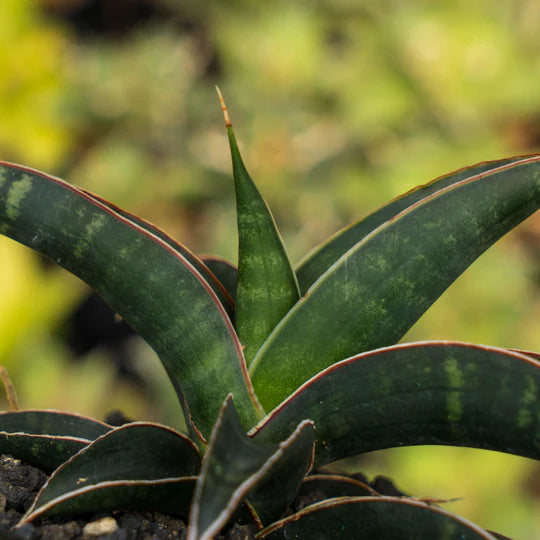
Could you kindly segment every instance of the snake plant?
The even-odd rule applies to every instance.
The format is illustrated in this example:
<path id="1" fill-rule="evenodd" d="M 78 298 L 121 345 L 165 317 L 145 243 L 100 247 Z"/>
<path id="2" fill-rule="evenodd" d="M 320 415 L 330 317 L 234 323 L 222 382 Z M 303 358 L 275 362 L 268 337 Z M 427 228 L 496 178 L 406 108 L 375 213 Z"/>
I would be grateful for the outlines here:
<path id="1" fill-rule="evenodd" d="M 222 100 L 231 152 L 236 196 L 239 243 L 238 267 L 217 258 L 201 259 L 153 225 L 76 186 L 28 167 L 0 163 L 0 232 L 46 256 L 87 282 L 157 353 L 175 389 L 188 426 L 188 434 L 150 422 L 133 422 L 117 427 L 74 414 L 47 410 L 6 411 L 0 414 L 0 450 L 52 473 L 20 524 L 44 517 L 110 509 L 154 509 L 189 518 L 189 540 L 213 538 L 232 519 L 254 526 L 257 538 L 475 538 L 495 538 L 491 533 L 428 502 L 407 497 L 383 496 L 358 480 L 309 473 L 313 468 L 352 455 L 384 448 L 424 444 L 468 446 L 505 452 L 536 459 L 540 458 L 540 361 L 537 353 L 450 341 L 400 343 L 401 338 L 459 275 L 494 242 L 540 208 L 540 155 L 485 162 L 450 173 L 407 193 L 337 233 L 293 268 L 271 213 L 244 166 L 225 105 Z M 290 503 L 310 486 L 317 486 L 328 496 L 293 513 Z"/>

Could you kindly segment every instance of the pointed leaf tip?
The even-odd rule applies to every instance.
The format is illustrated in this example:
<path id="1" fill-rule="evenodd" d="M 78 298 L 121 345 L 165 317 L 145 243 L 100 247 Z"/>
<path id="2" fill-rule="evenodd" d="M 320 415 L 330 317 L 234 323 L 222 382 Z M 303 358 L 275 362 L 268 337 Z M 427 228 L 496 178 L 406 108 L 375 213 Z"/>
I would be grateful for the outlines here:
<path id="1" fill-rule="evenodd" d="M 193 498 L 189 522 L 188 540 L 208 540 L 214 537 L 234 514 L 247 495 L 254 517 L 265 525 L 281 517 L 297 493 L 304 477 L 311 468 L 313 456 L 315 437 L 313 423 L 308 420 L 301 421 L 282 443 L 256 443 L 246 434 L 238 416 L 231 393 L 224 403 L 213 430 L 202 465 Z"/>
<path id="2" fill-rule="evenodd" d="M 215 87 L 218 94 L 219 99 L 221 107 L 224 117 L 226 127 L 228 128 L 232 127 L 232 125 L 226 104 L 223 96 L 218 86 L 216 85 Z"/>
<path id="3" fill-rule="evenodd" d="M 229 138 L 236 198 L 238 234 L 238 272 L 235 302 L 235 327 L 241 342 L 245 347 L 244 356 L 248 366 L 255 355 L 270 333 L 300 298 L 300 293 L 297 280 L 284 244 L 270 209 L 249 174 L 243 162 L 232 127 L 227 128 Z"/>

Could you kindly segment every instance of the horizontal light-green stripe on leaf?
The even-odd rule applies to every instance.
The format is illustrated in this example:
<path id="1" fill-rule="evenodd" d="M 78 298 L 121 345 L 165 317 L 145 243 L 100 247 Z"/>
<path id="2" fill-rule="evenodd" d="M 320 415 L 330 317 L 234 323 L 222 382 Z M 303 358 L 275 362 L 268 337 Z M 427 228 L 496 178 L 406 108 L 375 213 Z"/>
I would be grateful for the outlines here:
<path id="1" fill-rule="evenodd" d="M 391 201 L 362 219 L 346 227 L 339 231 L 325 242 L 310 252 L 298 265 L 296 272 L 301 292 L 303 295 L 315 281 L 334 263 L 351 248 L 359 242 L 376 228 L 413 204 L 437 191 L 470 177 L 496 168 L 512 162 L 520 161 L 525 158 L 521 156 L 480 163 L 473 166 L 464 168 L 438 178 L 424 185 L 419 186 Z"/>
<path id="2" fill-rule="evenodd" d="M 315 460 L 317 466 L 346 457 L 384 448 L 425 444 L 440 444 L 488 449 L 540 459 L 540 363 L 530 357 L 502 349 L 456 342 L 421 342 L 394 346 L 369 352 L 340 362 L 320 373 L 301 387 L 267 416 L 251 434 L 255 440 L 270 442 L 277 441 L 297 423 L 299 418 L 310 418 L 315 422 L 317 438 Z"/>
<path id="3" fill-rule="evenodd" d="M 116 495 L 111 506 L 109 501 L 106 505 L 109 509 L 122 508 L 122 493 L 127 497 L 126 505 L 133 497 L 129 490 L 118 490 L 118 484 L 109 484 L 118 481 L 146 481 L 170 479 L 194 476 L 198 471 L 200 464 L 199 454 L 193 442 L 183 435 L 169 428 L 150 423 L 138 422 L 118 427 L 98 439 L 74 456 L 55 471 L 40 491 L 33 503 L 23 518 L 22 522 L 28 522 L 55 509 L 58 515 L 62 504 L 62 513 L 77 509 L 77 513 L 84 513 L 86 508 L 75 500 L 79 495 L 89 502 L 88 512 L 94 510 L 95 500 L 88 496 L 88 489 L 94 489 L 104 483 L 100 496 L 105 506 L 107 499 L 107 487 L 111 487 Z M 67 506 L 63 504 L 68 498 L 70 502 Z"/>
<path id="4" fill-rule="evenodd" d="M 294 538 L 308 538 L 312 540 L 327 540 L 331 538 L 350 538 L 356 540 L 434 539 L 445 540 L 496 540 L 496 537 L 465 519 L 454 515 L 442 509 L 414 500 L 389 497 L 344 497 L 332 499 L 311 505 L 263 530 L 258 538 L 268 540 L 284 540 Z"/>
<path id="5" fill-rule="evenodd" d="M 238 278 L 236 294 L 235 326 L 243 346 L 248 367 L 259 348 L 280 320 L 298 300 L 300 296 L 296 277 L 271 212 L 248 173 L 241 158 L 232 127 L 227 125 L 232 159 L 236 198 L 239 248 L 238 263 Z"/>
<path id="6" fill-rule="evenodd" d="M 270 335 L 250 366 L 250 371 L 257 396 L 267 410 L 275 406 L 307 379 L 336 362 L 358 353 L 396 343 L 444 291 L 473 261 L 502 236 L 537 210 L 540 206 L 540 157 L 536 156 L 498 168 L 452 185 L 420 201 L 376 229 L 337 261 L 308 291 Z"/>
<path id="7" fill-rule="evenodd" d="M 247 428 L 259 418 L 259 409 L 248 378 L 240 344 L 225 310 L 206 281 L 189 262 L 166 242 L 94 198 L 61 180 L 27 168 L 3 163 L 0 168 L 3 180 L 0 186 L 0 232 L 49 257 L 91 285 L 157 352 L 173 383 L 191 426 L 203 438 L 208 435 L 225 397 L 230 391 L 234 393 L 240 416 Z"/>

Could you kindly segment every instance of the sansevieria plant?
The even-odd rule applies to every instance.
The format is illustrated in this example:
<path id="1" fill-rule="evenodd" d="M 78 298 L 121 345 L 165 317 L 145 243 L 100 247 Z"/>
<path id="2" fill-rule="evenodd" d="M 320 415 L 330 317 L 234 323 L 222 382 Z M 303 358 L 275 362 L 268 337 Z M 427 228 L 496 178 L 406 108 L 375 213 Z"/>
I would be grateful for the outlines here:
<path id="1" fill-rule="evenodd" d="M 189 540 L 213 538 L 231 519 L 254 525 L 259 539 L 298 538 L 495 538 L 493 534 L 424 500 L 380 495 L 369 486 L 345 477 L 310 474 L 311 469 L 342 458 L 388 447 L 428 444 L 467 446 L 505 452 L 536 459 L 540 458 L 540 365 L 538 353 L 448 341 L 400 343 L 401 338 L 446 289 L 487 248 L 540 207 L 540 155 L 485 162 L 448 174 L 401 196 L 333 236 L 293 268 L 271 214 L 243 164 L 227 111 L 222 101 L 231 150 L 237 206 L 239 244 L 238 267 L 216 258 L 201 259 L 151 224 L 76 186 L 21 165 L 0 163 L 0 232 L 47 256 L 92 286 L 157 352 L 176 390 L 190 433 L 185 434 L 155 423 L 135 422 L 116 427 L 78 415 L 46 410 L 7 411 L 0 414 L 0 450 L 52 473 L 20 524 L 44 517 L 118 509 L 160 510 L 189 519 Z M 312 486 L 327 497 L 292 513 L 291 501 Z"/>

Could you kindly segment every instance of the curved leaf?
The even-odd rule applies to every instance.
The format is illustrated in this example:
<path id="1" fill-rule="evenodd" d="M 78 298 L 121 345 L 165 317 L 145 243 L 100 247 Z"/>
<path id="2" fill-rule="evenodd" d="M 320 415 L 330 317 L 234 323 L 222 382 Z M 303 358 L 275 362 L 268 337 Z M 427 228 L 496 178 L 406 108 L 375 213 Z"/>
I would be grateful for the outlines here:
<path id="1" fill-rule="evenodd" d="M 144 481 L 171 480 L 196 475 L 201 461 L 196 446 L 185 436 L 169 428 L 150 423 L 138 422 L 121 426 L 112 430 L 89 445 L 56 470 L 41 489 L 33 503 L 20 523 L 30 522 L 37 517 L 52 512 L 57 514 L 74 511 L 84 513 L 95 509 L 96 501 L 101 498 L 101 510 L 120 508 L 125 504 L 130 508 L 136 493 L 148 492 L 150 497 L 156 497 L 163 485 L 156 492 Z"/>
<path id="2" fill-rule="evenodd" d="M 200 257 L 204 263 L 217 278 L 226 290 L 233 301 L 235 302 L 238 277 L 238 269 L 233 264 L 221 257 L 209 255 L 205 255 Z"/>
<path id="3" fill-rule="evenodd" d="M 178 478 L 169 478 L 154 480 L 129 480 L 105 481 L 75 489 L 36 510 L 36 514 L 25 518 L 20 524 L 26 523 L 35 518 L 45 514 L 49 517 L 58 516 L 75 516 L 98 512 L 120 510 L 145 511 L 157 511 L 178 516 L 187 519 L 196 481 L 194 475 Z"/>
<path id="4" fill-rule="evenodd" d="M 270 442 L 278 441 L 303 418 L 308 417 L 316 424 L 316 465 L 367 452 L 391 447 L 426 444 L 443 444 L 490 449 L 540 459 L 540 363 L 532 358 L 502 349 L 454 342 L 421 342 L 399 345 L 365 353 L 338 363 L 320 373 L 302 386 L 262 421 L 251 433 L 255 440 Z"/>
<path id="5" fill-rule="evenodd" d="M 48 472 L 56 468 L 95 439 L 111 430 L 111 426 L 84 416 L 54 411 L 42 411 L 26 410 L 28 411 L 0 412 L 0 454 L 9 454 L 30 464 Z"/>
<path id="6" fill-rule="evenodd" d="M 280 320 L 298 300 L 300 296 L 297 280 L 271 212 L 249 175 L 242 160 L 222 96 L 218 90 L 226 122 L 232 159 L 236 198 L 239 249 L 238 262 L 238 279 L 236 295 L 235 326 L 243 347 L 248 367 L 259 348 Z"/>
<path id="7" fill-rule="evenodd" d="M 178 251 L 154 234 L 116 212 L 109 206 L 61 180 L 24 167 L 0 163 L 0 232 L 46 255 L 91 285 L 157 352 L 174 385 L 191 428 L 203 440 L 210 432 L 223 400 L 229 391 L 234 393 L 242 420 L 246 426 L 253 425 L 258 417 L 260 408 L 253 393 L 238 339 L 221 304 L 204 278 Z"/>
<path id="8" fill-rule="evenodd" d="M 225 402 L 212 434 L 203 462 L 201 473 L 198 480 L 191 509 L 188 540 L 203 540 L 213 538 L 230 518 L 244 497 L 250 492 L 249 501 L 261 521 L 268 522 L 282 515 L 296 494 L 301 482 L 311 465 L 314 439 L 313 424 L 308 421 L 301 422 L 282 444 L 260 444 L 247 437 L 236 412 L 231 395 Z M 271 486 L 270 498 L 264 491 Z M 262 485 L 263 489 L 257 490 Z"/>
<path id="9" fill-rule="evenodd" d="M 520 161 L 527 156 L 515 157 L 485 162 L 461 169 L 437 178 L 426 184 L 417 187 L 390 201 L 364 218 L 345 227 L 309 253 L 299 262 L 296 272 L 301 292 L 303 295 L 315 281 L 335 263 L 338 259 L 375 229 L 410 206 L 441 189 L 445 188 L 472 176 L 495 169 L 506 164 Z"/>
<path id="10" fill-rule="evenodd" d="M 70 436 L 93 440 L 113 429 L 110 425 L 100 421 L 82 415 L 52 410 L 26 410 L 18 411 L 0 412 L 0 430 L 7 432 L 19 432 L 32 434 L 58 436 Z"/>
<path id="11" fill-rule="evenodd" d="M 25 462 L 26 463 L 39 468 L 47 472 L 51 472 L 75 454 L 87 446 L 91 441 L 77 437 L 61 436 L 40 435 L 21 433 L 7 433 L 0 430 L 0 453 L 10 455 Z"/>
<path id="12" fill-rule="evenodd" d="M 221 302 L 230 318 L 234 311 L 234 301 L 220 281 L 206 264 L 186 247 L 176 241 L 160 229 L 151 223 L 136 216 L 124 210 L 104 199 L 84 189 L 79 190 L 97 201 L 105 205 L 118 214 L 141 227 L 159 238 L 185 258 L 199 273 L 205 279 Z"/>
<path id="13" fill-rule="evenodd" d="M 464 180 L 439 191 L 415 204 L 375 230 L 349 251 L 322 276 L 290 311 L 272 333 L 250 366 L 254 388 L 263 406 L 268 409 L 275 406 L 306 380 L 332 364 L 354 354 L 396 343 L 443 292 L 473 261 L 498 239 L 540 207 L 540 156 L 535 156 Z"/>
<path id="14" fill-rule="evenodd" d="M 387 497 L 344 497 L 329 500 L 311 505 L 263 530 L 256 538 L 260 539 L 273 540 L 295 538 L 305 538 L 326 540 L 330 538 L 353 538 L 357 540 L 385 540 L 408 539 L 473 540 L 496 540 L 491 534 L 464 519 L 439 508 L 415 500 Z"/>

